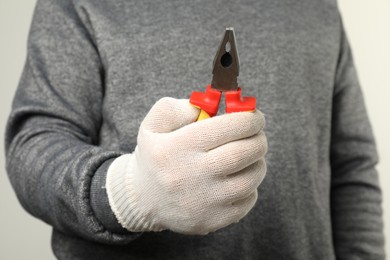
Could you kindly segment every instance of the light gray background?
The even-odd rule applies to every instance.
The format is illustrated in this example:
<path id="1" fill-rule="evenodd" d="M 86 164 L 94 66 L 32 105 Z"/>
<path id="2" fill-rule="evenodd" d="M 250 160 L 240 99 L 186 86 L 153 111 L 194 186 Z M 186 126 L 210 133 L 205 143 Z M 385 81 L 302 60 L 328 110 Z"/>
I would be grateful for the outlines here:
<path id="1" fill-rule="evenodd" d="M 26 42 L 35 0 L 0 0 L 0 153 L 0 259 L 36 259 L 45 260 L 54 258 L 50 248 L 50 226 L 28 215 L 20 206 L 12 190 L 5 171 L 4 158 L 4 134 L 6 119 L 9 114 L 12 98 L 16 88 L 26 56 Z M 381 161 L 378 167 L 384 195 L 385 225 L 387 241 L 390 237 L 390 100 L 390 0 L 340 0 L 339 3 L 353 50 L 357 67 L 365 96 L 368 109 L 377 139 Z M 387 254 L 390 255 L 390 242 L 386 243 Z"/>

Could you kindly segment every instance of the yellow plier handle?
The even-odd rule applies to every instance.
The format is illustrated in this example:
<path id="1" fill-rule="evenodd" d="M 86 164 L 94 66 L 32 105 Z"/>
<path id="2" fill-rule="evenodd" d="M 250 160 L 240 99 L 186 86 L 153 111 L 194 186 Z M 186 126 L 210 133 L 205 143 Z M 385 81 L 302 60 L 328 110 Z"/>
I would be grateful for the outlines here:
<path id="1" fill-rule="evenodd" d="M 211 87 L 211 84 L 209 84 L 206 89 L 206 93 L 200 92 L 193 92 L 191 95 L 190 99 L 190 103 L 194 106 L 200 109 L 200 113 L 196 121 L 198 121 L 206 119 L 214 116 L 217 114 L 219 105 L 220 103 L 221 95 L 222 95 L 221 91 L 216 90 Z"/>

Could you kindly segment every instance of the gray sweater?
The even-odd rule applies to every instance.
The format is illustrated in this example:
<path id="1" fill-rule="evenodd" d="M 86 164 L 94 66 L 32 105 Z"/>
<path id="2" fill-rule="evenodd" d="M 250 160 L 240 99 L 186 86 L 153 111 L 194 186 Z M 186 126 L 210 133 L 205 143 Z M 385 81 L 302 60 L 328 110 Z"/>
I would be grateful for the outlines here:
<path id="1" fill-rule="evenodd" d="M 15 97 L 6 133 L 7 172 L 21 204 L 28 212 L 53 226 L 52 248 L 58 259 L 349 259 L 384 259 L 382 224 L 381 193 L 375 169 L 377 158 L 374 141 L 348 44 L 335 1 L 331 0 L 268 0 L 216 1 L 200 0 L 152 1 L 39 0 L 37 5 L 29 36 L 27 61 Z M 107 168 L 116 157 L 134 150 L 139 125 L 152 105 L 161 97 L 188 98 L 192 90 L 203 91 L 211 79 L 211 63 L 222 34 L 227 26 L 235 27 L 241 63 L 239 82 L 245 95 L 256 96 L 259 109 L 266 115 L 269 150 L 267 157 L 268 173 L 259 190 L 259 198 L 253 210 L 240 222 L 205 236 L 187 236 L 168 231 L 161 232 L 131 233 L 121 228 L 109 206 L 104 186 Z"/>

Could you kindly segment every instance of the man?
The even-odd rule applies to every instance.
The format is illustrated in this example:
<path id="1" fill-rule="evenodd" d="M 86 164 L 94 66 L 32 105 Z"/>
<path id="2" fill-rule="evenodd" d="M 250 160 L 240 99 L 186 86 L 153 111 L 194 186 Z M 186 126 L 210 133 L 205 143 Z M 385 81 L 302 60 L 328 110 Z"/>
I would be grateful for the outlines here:
<path id="1" fill-rule="evenodd" d="M 59 259 L 354 259 L 384 259 L 381 211 L 381 195 L 374 166 L 377 160 L 374 143 L 352 59 L 335 1 L 241 1 L 224 3 L 205 1 L 74 1 L 42 1 L 38 2 L 30 34 L 28 57 L 9 120 L 6 137 L 7 169 L 16 193 L 25 209 L 53 226 L 52 250 Z M 242 67 L 239 82 L 247 95 L 257 96 L 259 111 L 228 114 L 193 123 L 200 112 L 185 100 L 193 90 L 199 90 L 201 84 L 208 84 L 211 76 L 210 63 L 222 31 L 228 24 L 236 27 Z M 265 129 L 263 112 L 267 122 Z"/>

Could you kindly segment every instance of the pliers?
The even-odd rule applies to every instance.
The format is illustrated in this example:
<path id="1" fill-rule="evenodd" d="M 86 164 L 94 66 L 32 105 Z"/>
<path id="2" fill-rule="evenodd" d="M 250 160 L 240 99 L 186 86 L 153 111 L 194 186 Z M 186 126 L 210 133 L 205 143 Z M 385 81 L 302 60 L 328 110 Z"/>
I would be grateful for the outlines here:
<path id="1" fill-rule="evenodd" d="M 255 111 L 256 107 L 256 97 L 241 97 L 241 87 L 238 86 L 237 79 L 239 75 L 239 59 L 233 27 L 230 27 L 225 29 L 225 33 L 215 56 L 213 64 L 212 79 L 212 83 L 207 86 L 205 93 L 201 92 L 192 92 L 190 99 L 190 103 L 194 106 L 201 109 L 200 113 L 197 120 L 198 121 L 214 116 L 217 114 L 222 92 L 225 92 L 225 102 L 226 106 L 225 110 L 227 113 L 249 111 Z"/>

